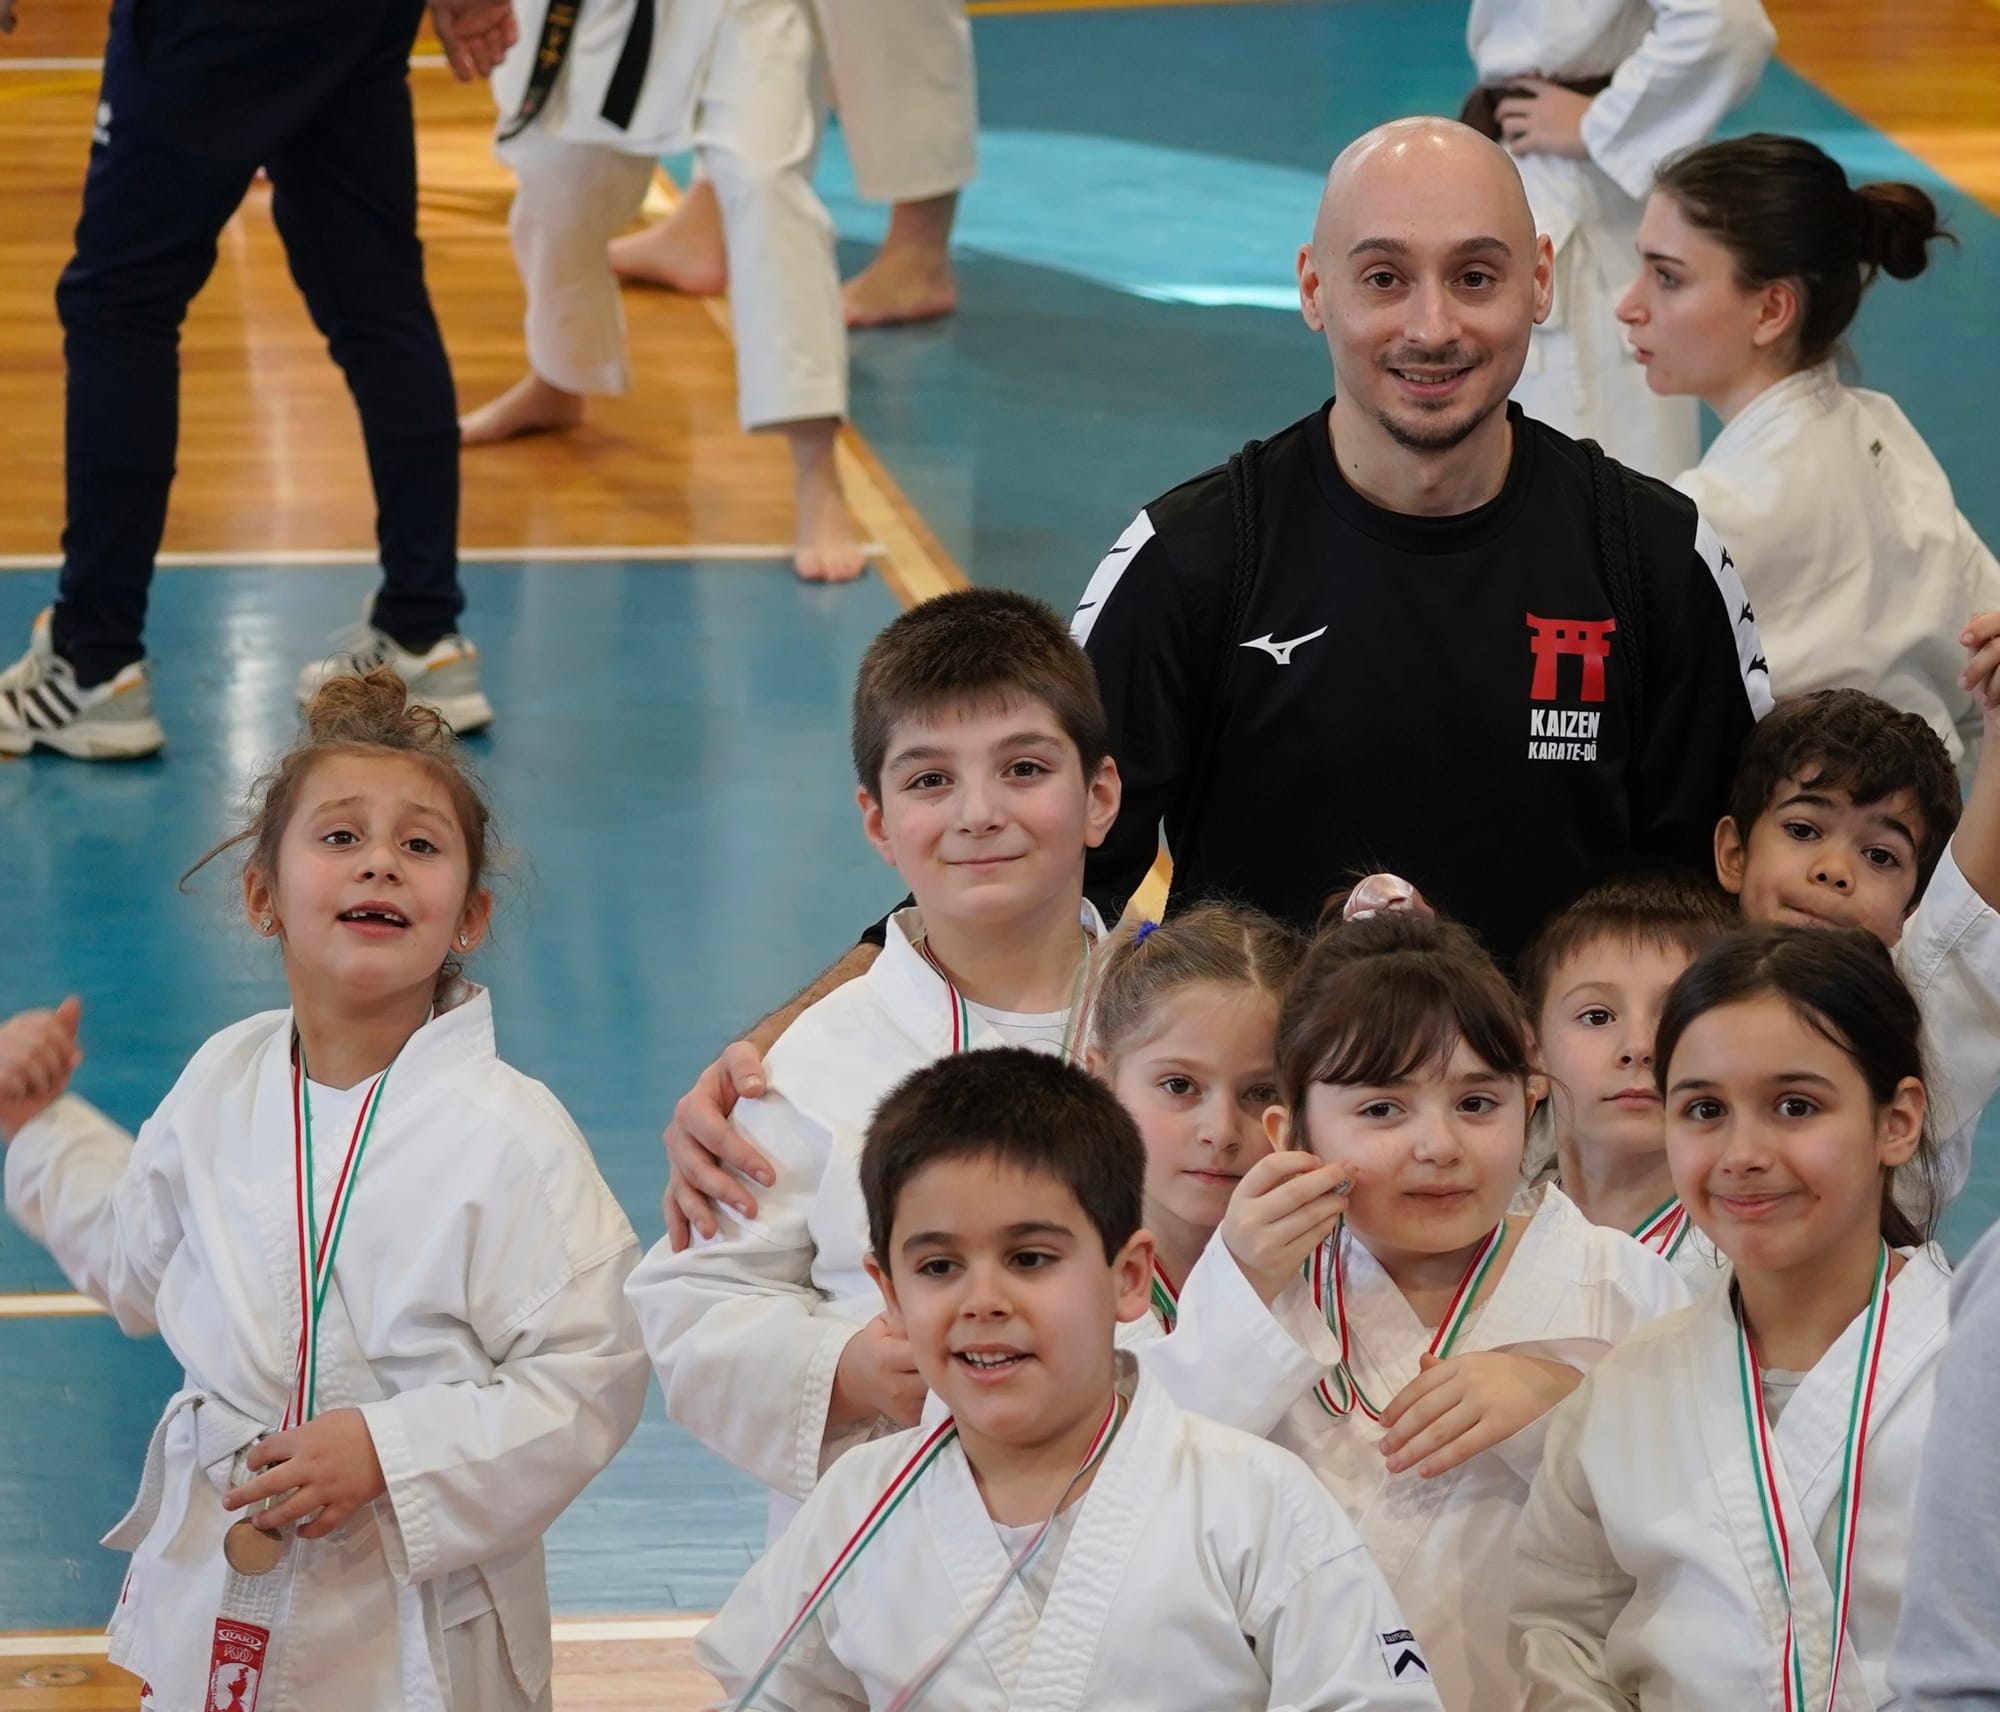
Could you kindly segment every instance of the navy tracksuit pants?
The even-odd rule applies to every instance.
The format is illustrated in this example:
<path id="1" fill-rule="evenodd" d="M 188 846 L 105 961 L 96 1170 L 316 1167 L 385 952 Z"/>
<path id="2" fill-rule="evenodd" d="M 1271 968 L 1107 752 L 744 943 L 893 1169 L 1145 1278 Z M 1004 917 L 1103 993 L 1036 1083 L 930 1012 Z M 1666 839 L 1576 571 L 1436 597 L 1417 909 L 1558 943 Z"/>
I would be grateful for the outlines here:
<path id="1" fill-rule="evenodd" d="M 423 0 L 115 0 L 74 255 L 57 284 L 56 303 L 65 334 L 67 523 L 53 643 L 87 688 L 142 657 L 146 602 L 176 462 L 180 324 L 214 266 L 218 236 L 262 166 L 273 184 L 272 211 L 294 279 L 356 402 L 377 501 L 377 539 L 385 578 L 372 619 L 403 645 L 423 652 L 454 627 L 462 605 L 456 562 L 459 445 L 453 381 L 425 283 L 416 226 L 416 154 L 408 65 Z"/>

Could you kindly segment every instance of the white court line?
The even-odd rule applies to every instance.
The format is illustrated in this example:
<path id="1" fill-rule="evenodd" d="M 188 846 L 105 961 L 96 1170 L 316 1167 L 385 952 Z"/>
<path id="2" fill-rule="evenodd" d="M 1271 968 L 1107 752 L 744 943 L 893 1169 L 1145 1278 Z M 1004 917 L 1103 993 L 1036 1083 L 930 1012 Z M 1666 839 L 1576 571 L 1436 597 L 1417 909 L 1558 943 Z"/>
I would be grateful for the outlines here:
<path id="1" fill-rule="evenodd" d="M 83 1295 L 60 1292 L 43 1293 L 0 1294 L 0 1317 L 62 1317 L 105 1314 L 106 1310 L 100 1304 Z"/>
<path id="2" fill-rule="evenodd" d="M 96 72 L 102 69 L 102 57 L 0 57 L 0 72 Z M 449 69 L 443 55 L 412 55 L 410 62 L 411 68 L 424 70 Z"/>
<path id="3" fill-rule="evenodd" d="M 458 557 L 464 563 L 516 563 L 523 562 L 596 563 L 628 561 L 674 563 L 710 560 L 737 562 L 790 562 L 796 549 L 793 544 L 696 543 L 672 545 L 461 547 Z M 155 562 L 161 568 L 287 568 L 332 566 L 373 566 L 379 563 L 379 554 L 362 549 L 294 550 L 160 553 Z M 0 573 L 60 570 L 61 554 L 0 554 Z M 878 544 L 868 543 L 865 550 L 875 555 L 884 551 Z"/>
<path id="4" fill-rule="evenodd" d="M 673 1615 L 619 1619 L 556 1619 L 551 1628 L 556 1644 L 656 1640 L 681 1640 L 695 1637 L 710 1619 L 705 1615 Z M 24 1633 L 0 1634 L 0 1657 L 59 1656 L 103 1656 L 108 1652 L 109 1636 L 99 1632 L 77 1633 Z"/>

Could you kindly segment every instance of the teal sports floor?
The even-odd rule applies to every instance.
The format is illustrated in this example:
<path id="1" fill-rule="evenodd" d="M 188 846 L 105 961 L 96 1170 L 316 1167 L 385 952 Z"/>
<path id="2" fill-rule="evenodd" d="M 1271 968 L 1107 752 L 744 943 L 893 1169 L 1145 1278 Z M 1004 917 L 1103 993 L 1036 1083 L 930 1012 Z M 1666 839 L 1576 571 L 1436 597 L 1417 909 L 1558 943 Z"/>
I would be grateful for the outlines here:
<path id="1" fill-rule="evenodd" d="M 1349 0 L 1328 4 L 1174 8 L 985 18 L 977 24 L 985 157 L 959 222 L 961 313 L 944 323 L 855 337 L 856 422 L 945 546 L 976 581 L 1027 588 L 1066 608 L 1130 516 L 1155 493 L 1313 407 L 1330 389 L 1324 350 L 1291 308 L 1291 261 L 1331 155 L 1360 129 L 1401 112 L 1454 110 L 1465 80 L 1462 0 Z M 802 587 L 780 563 L 534 562 L 469 566 L 470 616 L 501 719 L 476 748 L 516 858 L 503 884 L 498 933 L 474 971 L 495 988 L 503 1052 L 566 1100 L 645 1241 L 659 1236 L 664 1114 L 717 1044 L 834 956 L 899 890 L 858 836 L 845 757 L 845 701 L 855 660 L 896 604 L 878 577 L 846 590 Z M 85 768 L 45 756 L 1 766 L 0 1004 L 10 1009 L 82 993 L 89 1055 L 79 1090 L 136 1126 L 207 1034 L 283 998 L 272 955 L 243 929 L 220 864 L 180 894 L 179 874 L 226 831 L 244 784 L 291 733 L 290 678 L 359 607 L 371 578 L 356 567 L 168 569 L 156 582 L 150 635 L 168 754 L 128 768 Z M 178 1375 L 159 1343 L 128 1341 L 100 1317 L 0 1317 L 0 1631 L 97 1625 L 114 1601 L 123 1560 L 94 1543 L 126 1507 L 152 1420 Z M 1940 454 L 1980 532 L 2000 541 L 2000 491 L 1987 402 L 2000 380 L 2000 221 L 1781 66 L 1730 126 L 1805 131 L 1867 176 L 1915 177 L 1939 194 L 1962 240 L 1925 279 L 1876 291 L 1853 340 L 1862 381 L 1895 394 Z M 664 1423 L 656 1401 L 636 1440 L 553 1532 L 550 1572 L 560 1612 L 712 1610 L 762 1539 L 762 1494 Z M 1993 1134 L 1946 1232 L 1955 1253 L 2000 1210 L 2000 1132 Z M 855 203 L 836 138 L 822 177 L 853 265 L 881 227 L 882 212 Z M 10 657 L 53 585 L 46 572 L 0 573 L 0 653 Z M 9 1226 L 0 1227 L 0 1296 L 65 1288 L 48 1259 Z"/>

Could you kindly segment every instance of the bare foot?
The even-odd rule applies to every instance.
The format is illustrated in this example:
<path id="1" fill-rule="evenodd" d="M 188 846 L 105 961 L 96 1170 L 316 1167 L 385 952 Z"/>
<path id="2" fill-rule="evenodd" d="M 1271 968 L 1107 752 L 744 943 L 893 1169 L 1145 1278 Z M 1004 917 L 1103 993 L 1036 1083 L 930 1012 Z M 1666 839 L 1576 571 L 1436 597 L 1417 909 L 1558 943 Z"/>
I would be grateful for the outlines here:
<path id="1" fill-rule="evenodd" d="M 607 248 L 612 268 L 621 280 L 668 289 L 692 295 L 720 295 L 727 287 L 727 261 L 719 202 L 710 181 L 700 178 L 690 187 L 667 219 L 643 230 L 613 239 Z"/>
<path id="2" fill-rule="evenodd" d="M 880 327 L 937 318 L 951 314 L 956 308 L 955 280 L 948 260 L 939 255 L 924 255 L 884 248 L 861 272 L 843 285 L 843 311 L 848 328 Z"/>
<path id="3" fill-rule="evenodd" d="M 565 430 L 582 422 L 586 400 L 581 395 L 565 391 L 530 373 L 506 392 L 460 418 L 461 444 L 465 446 L 492 444 L 535 433 Z"/>
<path id="4" fill-rule="evenodd" d="M 866 540 L 847 502 L 834 457 L 838 423 L 835 419 L 811 419 L 783 425 L 794 467 L 796 526 L 794 569 L 800 578 L 811 581 L 842 582 L 858 579 L 867 564 Z"/>

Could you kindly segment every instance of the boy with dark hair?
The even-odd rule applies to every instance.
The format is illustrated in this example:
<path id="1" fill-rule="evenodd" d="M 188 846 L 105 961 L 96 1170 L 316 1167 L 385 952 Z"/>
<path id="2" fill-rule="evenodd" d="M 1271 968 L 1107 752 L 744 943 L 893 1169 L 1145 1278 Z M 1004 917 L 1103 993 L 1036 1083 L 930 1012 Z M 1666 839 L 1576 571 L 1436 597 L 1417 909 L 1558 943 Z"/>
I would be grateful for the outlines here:
<path id="1" fill-rule="evenodd" d="M 923 1378 L 951 1415 L 844 1457 L 698 1640 L 697 1657 L 741 1704 L 890 1707 L 931 1689 L 938 1705 L 1205 1712 L 1217 1707 L 1436 1709 L 1423 1656 L 1351 1522 L 1303 1465 L 1267 1442 L 1185 1413 L 1113 1343 L 1116 1326 L 1148 1317 L 1153 1244 L 1139 1224 L 1145 1156 L 1134 1125 L 1110 1092 L 1079 1069 L 1015 1048 L 957 1056 L 916 1072 L 892 1092 L 871 1124 L 860 1168 L 874 1250 L 867 1264 Z"/>
<path id="2" fill-rule="evenodd" d="M 1085 852 L 1101 841 L 1118 809 L 1119 788 L 1091 666 L 1054 611 L 1019 593 L 971 588 L 924 603 L 894 620 L 869 648 L 858 673 L 852 721 L 862 830 L 905 880 L 916 903 L 890 918 L 884 954 L 863 977 L 835 989 L 797 1018 L 769 1054 L 769 1091 L 738 1106 L 735 1118 L 775 1169 L 753 1219 L 720 1209 L 716 1236 L 678 1255 L 662 1241 L 628 1286 L 674 1420 L 773 1490 L 773 1532 L 843 1450 L 918 1420 L 926 1385 L 864 1268 L 869 1239 L 858 1174 L 862 1137 L 879 1101 L 902 1077 L 944 1056 L 1002 1044 L 1080 1060 L 1087 1040 L 1084 998 L 1091 950 L 1104 927 L 1082 893 Z M 1176 1335 L 1147 1360 L 1176 1364 L 1175 1395 L 1252 1429 L 1269 1423 L 1269 1398 L 1329 1359 L 1330 1339 L 1302 1284 L 1268 1309 L 1233 1265 L 1192 1291 Z M 1188 1318 L 1223 1329 L 1207 1339 L 1186 1333 Z"/>
<path id="3" fill-rule="evenodd" d="M 1964 681 L 1986 708 L 1986 740 L 1961 812 L 1951 758 L 1926 722 L 1859 691 L 1837 688 L 1786 699 L 1751 736 L 1715 838 L 1716 874 L 1752 923 L 1862 927 L 1891 947 L 1904 980 L 1924 1010 L 1932 1123 L 1939 1137 L 1938 1190 L 1948 1200 L 1969 1175 L 1972 1138 L 1981 1110 L 2000 1087 L 2000 746 L 1992 742 L 2000 723 L 2000 617 L 2000 612 L 1976 615 L 1959 638 L 1969 654 Z"/>

